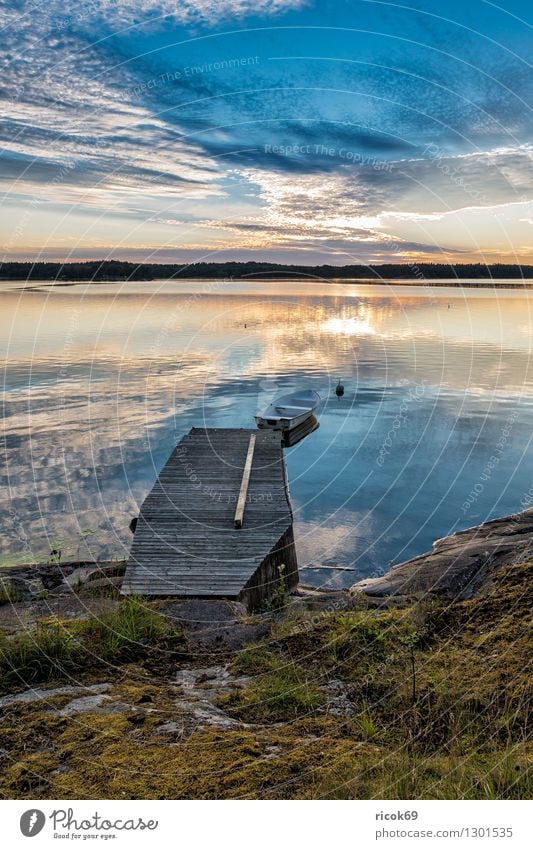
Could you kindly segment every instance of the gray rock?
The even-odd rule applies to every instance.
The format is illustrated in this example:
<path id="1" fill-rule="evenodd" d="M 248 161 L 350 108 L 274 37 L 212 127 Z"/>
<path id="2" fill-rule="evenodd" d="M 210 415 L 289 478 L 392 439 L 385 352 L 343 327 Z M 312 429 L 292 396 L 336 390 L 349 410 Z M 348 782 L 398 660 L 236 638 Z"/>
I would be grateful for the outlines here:
<path id="1" fill-rule="evenodd" d="M 45 594 L 47 591 L 44 586 L 43 582 L 41 578 L 33 578 L 35 579 L 28 580 L 25 585 L 28 592 L 34 598 Z"/>
<path id="2" fill-rule="evenodd" d="M 207 628 L 190 631 L 187 636 L 190 646 L 206 649 L 227 649 L 233 651 L 237 651 L 249 644 L 263 639 L 269 635 L 271 627 L 269 622 L 263 621 L 262 622 L 246 624 L 235 623 L 227 627 Z"/>
<path id="3" fill-rule="evenodd" d="M 438 540 L 434 543 L 433 550 L 396 566 L 383 576 L 360 581 L 351 588 L 352 592 L 374 597 L 382 597 L 390 595 L 422 596 L 427 593 L 435 593 L 449 598 L 460 599 L 469 598 L 476 594 L 495 568 L 509 562 L 523 562 L 533 556 L 533 508 L 523 512 L 491 521 Z"/>
<path id="4" fill-rule="evenodd" d="M 168 722 L 154 728 L 155 731 L 159 733 L 170 734 L 177 734 L 182 735 L 184 731 L 184 725 L 176 722 Z"/>
<path id="5" fill-rule="evenodd" d="M 193 599 L 165 604 L 162 609 L 166 616 L 173 626 L 183 628 L 189 647 L 210 650 L 221 649 L 235 651 L 250 643 L 266 637 L 270 632 L 271 625 L 268 617 L 247 617 L 244 604 L 227 600 L 205 600 Z"/>
<path id="6" fill-rule="evenodd" d="M 29 704 L 59 696 L 68 695 L 75 695 L 88 692 L 93 693 L 103 693 L 111 689 L 111 684 L 107 682 L 86 686 L 74 686 L 68 685 L 60 687 L 47 689 L 34 688 L 17 694 L 10 694 L 0 698 L 0 708 L 15 704 Z"/>
<path id="7" fill-rule="evenodd" d="M 77 568 L 64 578 L 64 586 L 72 589 L 76 589 L 84 583 L 89 575 L 95 571 L 96 563 L 94 563 L 89 565 Z"/>
<path id="8" fill-rule="evenodd" d="M 201 627 L 207 627 L 219 624 L 232 623 L 240 617 L 246 616 L 246 606 L 238 602 L 227 600 L 215 600 L 191 599 L 170 602 L 162 605 L 162 611 L 176 624 L 186 627 L 196 626 Z"/>
<path id="9" fill-rule="evenodd" d="M 70 716 L 73 714 L 81 712 L 91 712 L 101 707 L 102 703 L 111 697 L 101 694 L 99 695 L 87 696 L 76 699 L 68 703 L 59 713 L 64 716 Z"/>
<path id="10" fill-rule="evenodd" d="M 176 676 L 176 682 L 181 690 L 181 696 L 176 703 L 177 709 L 183 718 L 184 726 L 189 732 L 194 727 L 206 725 L 223 729 L 238 728 L 245 728 L 247 725 L 231 717 L 219 707 L 215 703 L 220 694 L 231 688 L 237 688 L 245 686 L 250 679 L 245 676 L 234 676 L 225 665 L 211 667 L 179 670 Z"/>
<path id="11" fill-rule="evenodd" d="M 109 696 L 102 694 L 98 695 L 82 697 L 74 700 L 66 705 L 59 713 L 63 716 L 71 716 L 78 713 L 85 713 L 89 712 L 94 713 L 108 714 L 121 713 L 132 709 L 131 705 L 120 702 L 112 702 Z"/>
<path id="12" fill-rule="evenodd" d="M 176 683 L 182 687 L 188 694 L 192 691 L 198 694 L 203 699 L 217 696 L 221 690 L 230 686 L 235 687 L 245 686 L 249 682 L 249 677 L 243 676 L 237 677 L 231 674 L 226 666 L 220 665 L 206 668 L 188 669 L 179 670 L 176 674 Z"/>
<path id="13" fill-rule="evenodd" d="M 354 712 L 354 708 L 348 695 L 345 683 L 340 679 L 330 679 L 322 688 L 328 695 L 328 703 L 327 710 L 330 715 L 341 717 L 352 716 Z"/>
<path id="14" fill-rule="evenodd" d="M 180 712 L 187 714 L 190 722 L 191 718 L 199 726 L 207 726 L 223 729 L 246 728 L 245 724 L 234 719 L 222 710 L 214 705 L 207 701 L 183 701 L 178 704 Z"/>

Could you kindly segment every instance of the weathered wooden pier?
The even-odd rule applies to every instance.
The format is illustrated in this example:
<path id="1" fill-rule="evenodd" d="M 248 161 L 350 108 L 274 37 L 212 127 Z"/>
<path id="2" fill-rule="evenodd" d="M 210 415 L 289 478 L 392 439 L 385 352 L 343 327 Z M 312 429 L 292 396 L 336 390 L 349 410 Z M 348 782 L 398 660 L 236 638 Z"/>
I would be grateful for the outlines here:
<path id="1" fill-rule="evenodd" d="M 122 588 L 122 593 L 161 596 L 228 597 L 244 601 L 250 610 L 259 608 L 275 594 L 282 580 L 290 588 L 299 581 L 293 531 L 293 522 L 281 436 L 277 432 L 242 429 L 193 428 L 175 447 L 141 508 Z"/>

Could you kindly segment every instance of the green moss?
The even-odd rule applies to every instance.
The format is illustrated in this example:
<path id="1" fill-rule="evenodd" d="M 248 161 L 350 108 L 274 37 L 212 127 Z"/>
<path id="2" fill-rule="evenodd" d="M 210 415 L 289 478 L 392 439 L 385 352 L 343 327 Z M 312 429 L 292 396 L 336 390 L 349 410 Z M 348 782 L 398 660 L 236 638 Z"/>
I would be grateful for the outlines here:
<path id="1" fill-rule="evenodd" d="M 228 709 L 235 715 L 247 721 L 270 721 L 289 720 L 320 708 L 325 702 L 324 694 L 301 667 L 274 654 L 257 649 L 248 649 L 241 653 L 235 665 L 238 670 L 247 674 L 257 674 L 248 686 L 223 696 L 220 700 L 220 705 Z"/>
<path id="2" fill-rule="evenodd" d="M 254 676 L 274 670 L 279 666 L 280 660 L 278 655 L 261 645 L 250 645 L 241 650 L 233 660 L 231 665 L 234 672 L 243 675 Z"/>
<path id="3" fill-rule="evenodd" d="M 16 645 L 21 669 L 36 668 L 51 678 L 73 664 L 78 680 L 102 681 L 87 669 L 105 655 L 121 666 L 110 697 L 133 706 L 134 711 L 66 717 L 58 713 L 71 697 L 57 697 L 44 704 L 10 706 L 0 733 L 0 748 L 6 751 L 5 768 L 0 778 L 0 795 L 9 798 L 375 798 L 379 799 L 530 798 L 532 751 L 527 741 L 529 727 L 531 647 L 528 631 L 531 564 L 496 569 L 482 596 L 469 601 L 417 603 L 400 610 L 309 613 L 279 620 L 270 638 L 229 657 L 233 673 L 250 677 L 246 685 L 219 698 L 219 705 L 229 714 L 250 724 L 239 729 L 198 728 L 198 718 L 187 714 L 187 697 L 172 684 L 176 661 L 159 665 L 149 659 L 166 653 L 171 639 L 166 625 L 155 606 L 135 599 L 122 601 L 116 612 L 87 622 L 43 621 L 32 637 L 41 654 L 32 655 L 27 645 L 2 638 L 13 660 Z M 352 716 L 328 715 L 329 682 L 334 678 L 354 711 Z M 178 722 L 172 737 L 158 730 L 163 723 Z M 204 656 L 181 660 L 198 668 L 207 665 Z M 143 710 L 139 724 L 129 719 Z M 48 667 L 41 655 L 55 660 Z M 413 666 L 417 685 L 413 699 Z"/>
<path id="4" fill-rule="evenodd" d="M 251 729 L 221 731 L 204 728 L 169 747 L 167 738 L 152 728 L 134 729 L 125 715 L 84 714 L 82 722 L 28 710 L 20 715 L 21 726 L 8 728 L 2 742 L 12 749 L 0 782 L 0 792 L 4 797 L 27 798 L 339 798 L 441 799 L 452 798 L 529 798 L 531 793 L 531 756 L 523 744 L 490 753 L 471 752 L 463 756 L 434 752 L 428 755 L 401 747 L 388 747 L 357 741 L 331 718 L 302 719 L 283 725 Z M 161 693 L 167 716 L 158 716 L 159 722 L 172 716 L 170 692 Z"/>

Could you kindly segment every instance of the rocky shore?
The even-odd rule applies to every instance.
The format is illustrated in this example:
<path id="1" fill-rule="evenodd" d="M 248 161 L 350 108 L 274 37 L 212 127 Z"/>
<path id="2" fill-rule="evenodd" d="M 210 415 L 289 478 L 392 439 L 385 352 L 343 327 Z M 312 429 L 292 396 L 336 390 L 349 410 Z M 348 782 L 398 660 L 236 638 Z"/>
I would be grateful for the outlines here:
<path id="1" fill-rule="evenodd" d="M 531 793 L 532 750 L 529 736 L 531 699 L 530 587 L 532 566 L 533 511 L 525 511 L 437 541 L 432 552 L 396 567 L 383 577 L 360 582 L 350 591 L 322 592 L 303 587 L 279 600 L 277 607 L 251 617 L 238 602 L 222 601 L 130 599 L 118 595 L 123 563 L 50 565 L 4 569 L 0 610 L 0 797 L 18 798 L 519 798 Z"/>
<path id="2" fill-rule="evenodd" d="M 533 508 L 522 512 L 490 521 L 435 541 L 433 550 L 396 566 L 383 576 L 360 581 L 352 587 L 352 591 L 372 597 L 404 596 L 417 597 L 430 593 L 453 599 L 464 599 L 473 597 L 499 565 L 511 560 L 515 563 L 525 562 L 533 556 Z"/>

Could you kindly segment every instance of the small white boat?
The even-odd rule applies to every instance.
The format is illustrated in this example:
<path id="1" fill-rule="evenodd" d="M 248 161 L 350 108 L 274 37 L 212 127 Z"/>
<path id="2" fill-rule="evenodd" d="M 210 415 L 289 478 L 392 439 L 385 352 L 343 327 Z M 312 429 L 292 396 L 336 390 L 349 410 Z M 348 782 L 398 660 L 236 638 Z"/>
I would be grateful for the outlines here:
<path id="1" fill-rule="evenodd" d="M 290 430 L 305 421 L 314 411 L 321 400 L 319 394 L 313 390 L 305 390 L 285 395 L 272 402 L 262 413 L 258 413 L 255 418 L 258 427 L 275 429 L 284 431 Z"/>

